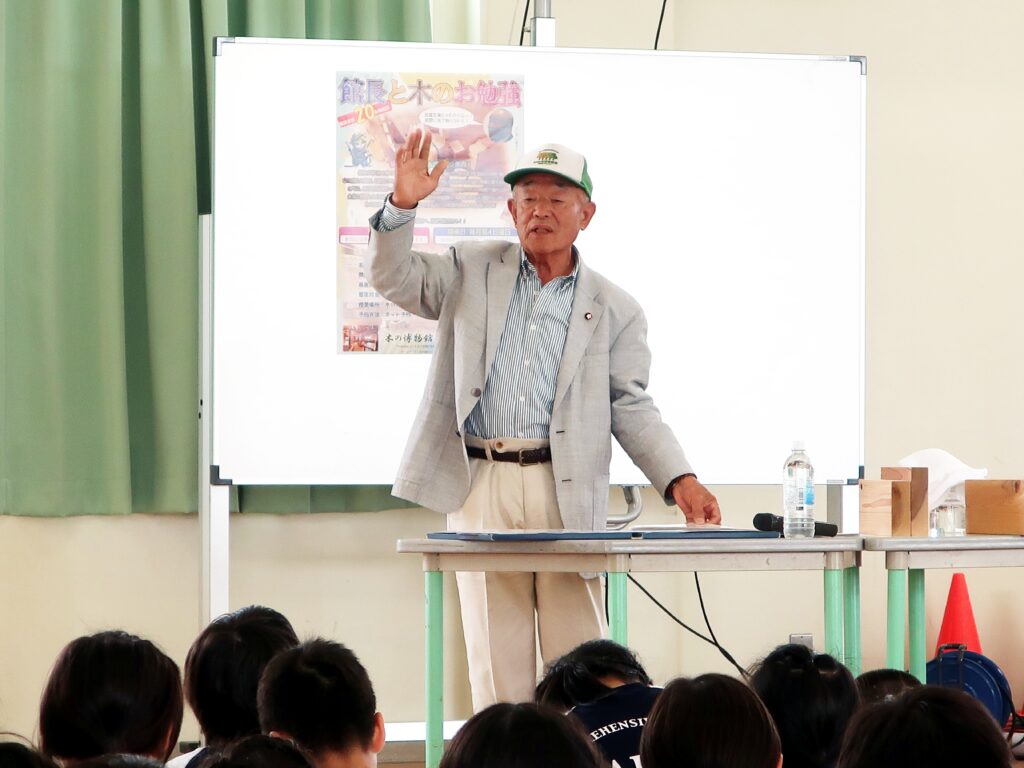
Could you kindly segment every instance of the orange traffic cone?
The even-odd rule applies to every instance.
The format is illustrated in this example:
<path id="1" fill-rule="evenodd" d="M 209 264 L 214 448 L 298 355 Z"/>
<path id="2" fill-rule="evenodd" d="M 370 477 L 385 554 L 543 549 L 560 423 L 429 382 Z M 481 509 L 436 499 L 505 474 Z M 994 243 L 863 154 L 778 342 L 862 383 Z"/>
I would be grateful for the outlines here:
<path id="1" fill-rule="evenodd" d="M 952 577 L 943 618 L 936 645 L 936 656 L 940 646 L 947 644 L 962 644 L 967 646 L 967 650 L 982 653 L 981 646 L 964 574 L 955 572 Z"/>

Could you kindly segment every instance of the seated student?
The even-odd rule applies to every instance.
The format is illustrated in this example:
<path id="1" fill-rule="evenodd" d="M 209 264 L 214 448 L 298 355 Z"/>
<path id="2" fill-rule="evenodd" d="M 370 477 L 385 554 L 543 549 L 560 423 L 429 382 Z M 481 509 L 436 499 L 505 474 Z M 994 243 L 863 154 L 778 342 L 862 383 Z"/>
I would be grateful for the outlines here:
<path id="1" fill-rule="evenodd" d="M 374 690 L 366 671 L 352 651 L 341 644 L 323 639 L 314 639 L 280 653 L 266 666 L 259 685 L 257 699 L 260 723 L 263 733 L 289 740 L 309 755 L 315 768 L 359 768 L 375 766 L 385 740 L 383 716 L 377 711 Z"/>
<path id="2" fill-rule="evenodd" d="M 889 700 L 863 706 L 849 723 L 836 768 L 1007 768 L 1014 763 L 1009 747 L 1000 727 L 988 711 L 976 700 L 962 691 L 934 686 L 919 686 Z"/>
<path id="3" fill-rule="evenodd" d="M 254 735 L 245 737 L 229 744 L 212 750 L 208 757 L 204 757 L 202 764 L 203 768 L 312 768 L 311 764 L 303 752 L 290 742 L 283 739 L 262 735 Z"/>
<path id="4" fill-rule="evenodd" d="M 482 710 L 465 723 L 455 735 L 441 760 L 439 768 L 602 768 L 605 764 L 595 747 L 576 721 L 566 717 L 556 710 L 530 703 L 499 703 Z"/>
<path id="5" fill-rule="evenodd" d="M 788 644 L 778 647 L 754 668 L 750 684 L 772 715 L 781 739 L 786 768 L 832 768 L 837 758 L 847 724 L 859 705 L 857 686 L 849 670 L 830 655 L 814 653 L 804 645 Z"/>
<path id="6" fill-rule="evenodd" d="M 42 754 L 26 744 L 10 741 L 1 741 L 0 746 L 0 768 L 58 768 L 55 762 L 50 758 Z"/>
<path id="7" fill-rule="evenodd" d="M 856 682 L 862 705 L 890 700 L 907 691 L 922 686 L 921 682 L 915 677 L 907 672 L 896 669 L 878 669 L 865 672 L 856 678 Z"/>
<path id="8" fill-rule="evenodd" d="M 661 689 L 652 686 L 652 681 L 632 651 L 610 640 L 592 640 L 584 643 L 552 663 L 537 688 L 536 699 L 538 703 L 566 710 L 579 721 L 611 763 L 612 768 L 634 768 L 633 758 L 638 757 L 641 732 L 648 715 Z"/>
<path id="9" fill-rule="evenodd" d="M 122 631 L 106 631 L 76 639 L 66 646 L 58 656 L 42 695 L 39 719 L 40 745 L 43 752 L 66 765 L 105 754 L 122 753 L 146 756 L 164 763 L 174 747 L 182 723 L 183 701 L 180 673 L 177 665 L 151 642 Z"/>
<path id="10" fill-rule="evenodd" d="M 692 679 L 678 677 L 665 687 L 655 703 L 641 737 L 640 760 L 644 768 L 782 768 L 782 753 L 778 733 L 770 715 L 762 702 L 752 690 L 739 680 L 720 674 L 706 674 Z"/>
<path id="11" fill-rule="evenodd" d="M 182 755 L 168 762 L 169 768 L 195 768 L 210 747 L 219 747 L 242 737 L 260 733 L 256 701 L 259 679 L 267 663 L 279 652 L 298 645 L 298 639 L 292 626 L 284 616 L 275 610 L 261 606 L 250 606 L 218 617 L 201 632 L 192 645 L 186 658 L 184 673 L 184 694 L 199 723 L 207 746 Z"/>

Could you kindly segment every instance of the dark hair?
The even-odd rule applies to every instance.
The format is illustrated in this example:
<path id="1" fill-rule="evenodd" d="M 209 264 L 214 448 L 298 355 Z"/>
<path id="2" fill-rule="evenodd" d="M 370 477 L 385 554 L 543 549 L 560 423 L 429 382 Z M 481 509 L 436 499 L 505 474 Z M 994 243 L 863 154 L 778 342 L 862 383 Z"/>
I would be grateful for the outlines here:
<path id="1" fill-rule="evenodd" d="M 343 752 L 356 745 L 365 750 L 371 745 L 376 725 L 376 699 L 368 674 L 353 652 L 339 643 L 317 638 L 280 653 L 267 666 L 261 679 L 257 695 L 260 724 L 264 733 L 278 731 L 287 734 L 301 748 L 316 756 L 329 752 Z"/>
<path id="2" fill-rule="evenodd" d="M 781 752 L 780 740 L 774 724 L 766 708 L 754 692 L 739 680 L 720 674 L 705 674 L 693 679 L 677 678 L 667 685 L 656 700 L 642 734 L 640 744 L 640 760 L 644 768 L 671 768 L 682 765 L 692 768 L 776 768 Z"/>
<path id="3" fill-rule="evenodd" d="M 605 764 L 588 736 L 574 718 L 568 718 L 554 709 L 531 703 L 499 703 L 482 710 L 465 723 L 455 735 L 441 760 L 439 768 L 535 768 L 539 766 L 557 766 L 561 768 L 598 768 Z"/>
<path id="4" fill-rule="evenodd" d="M 891 699 L 911 689 L 919 687 L 923 685 L 917 678 L 905 671 L 894 669 L 878 669 L 862 673 L 856 681 L 862 704 L 868 704 Z"/>
<path id="5" fill-rule="evenodd" d="M 859 696 L 856 684 L 848 669 L 828 654 L 814 654 L 808 647 L 798 644 L 786 644 L 778 647 L 754 668 L 750 681 L 751 686 L 764 703 L 773 718 L 780 736 L 786 768 L 830 768 L 835 764 L 847 724 L 859 705 Z"/>
<path id="6" fill-rule="evenodd" d="M 251 735 L 243 738 L 223 748 L 208 758 L 204 758 L 201 764 L 202 768 L 312 768 L 312 764 L 305 754 L 288 740 L 262 735 Z"/>
<path id="7" fill-rule="evenodd" d="M 1002 768 L 1012 765 L 1010 749 L 998 725 L 990 713 L 976 700 L 962 691 L 934 686 L 919 686 L 890 700 L 864 706 L 852 719 L 845 736 L 837 768 Z"/>
<path id="8" fill-rule="evenodd" d="M 585 642 L 553 662 L 548 666 L 544 677 L 536 688 L 535 702 L 564 710 L 595 700 L 609 693 L 613 689 L 601 681 L 601 677 L 615 677 L 626 683 L 653 684 L 651 679 L 632 651 L 610 640 L 599 639 Z"/>
<path id="9" fill-rule="evenodd" d="M 164 768 L 164 763 L 153 758 L 142 755 L 130 754 L 106 754 L 75 763 L 75 768 Z"/>
<path id="10" fill-rule="evenodd" d="M 0 768 L 57 768 L 56 763 L 49 757 L 24 744 L 12 741 L 0 741 Z"/>
<path id="11" fill-rule="evenodd" d="M 68 760 L 81 760 L 105 754 L 126 753 L 152 756 L 166 760 L 179 734 L 183 712 L 183 700 L 180 674 L 177 665 L 151 642 L 122 631 L 106 631 L 76 639 L 67 645 L 58 656 L 42 695 L 39 724 L 41 749 L 48 755 Z"/>
<path id="12" fill-rule="evenodd" d="M 184 688 L 186 698 L 196 716 L 208 744 L 215 746 L 249 735 L 261 733 L 256 700 L 258 683 L 265 666 L 280 651 L 297 646 L 299 641 L 292 626 L 284 616 L 275 610 L 261 606 L 250 606 L 217 618 L 200 633 L 189 650 L 184 666 Z"/>

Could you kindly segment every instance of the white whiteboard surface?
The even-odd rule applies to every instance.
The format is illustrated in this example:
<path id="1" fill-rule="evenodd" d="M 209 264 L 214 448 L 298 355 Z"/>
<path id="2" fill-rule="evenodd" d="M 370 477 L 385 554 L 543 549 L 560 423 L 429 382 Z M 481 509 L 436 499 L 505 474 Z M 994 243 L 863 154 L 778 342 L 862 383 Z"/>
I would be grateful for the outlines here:
<path id="1" fill-rule="evenodd" d="M 586 263 L 635 295 L 647 312 L 653 360 L 649 390 L 704 483 L 777 484 L 793 439 L 805 440 L 819 480 L 855 478 L 863 462 L 864 190 L 865 78 L 861 62 L 844 57 L 785 56 L 284 40 L 222 40 L 216 60 L 213 315 L 213 463 L 236 484 L 391 484 L 426 377 L 428 358 L 422 355 L 335 354 L 335 76 L 338 71 L 489 72 L 524 74 L 525 147 L 552 140 L 584 151 L 594 180 L 595 220 L 576 242 Z M 616 445 L 610 478 L 614 484 L 643 484 L 647 481 Z"/>

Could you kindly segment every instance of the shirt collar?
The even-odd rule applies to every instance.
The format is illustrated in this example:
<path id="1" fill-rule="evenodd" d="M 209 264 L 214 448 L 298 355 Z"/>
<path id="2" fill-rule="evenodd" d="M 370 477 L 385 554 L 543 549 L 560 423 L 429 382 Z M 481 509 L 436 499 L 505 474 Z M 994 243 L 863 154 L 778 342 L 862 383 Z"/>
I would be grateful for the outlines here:
<path id="1" fill-rule="evenodd" d="M 569 275 L 565 275 L 555 279 L 564 281 L 570 283 L 574 283 L 577 279 L 580 267 L 581 259 L 580 255 L 576 247 L 572 245 L 573 265 L 573 270 Z M 536 274 L 536 269 L 526 256 L 524 249 L 520 246 L 519 250 L 520 256 L 520 271 L 529 274 Z"/>

